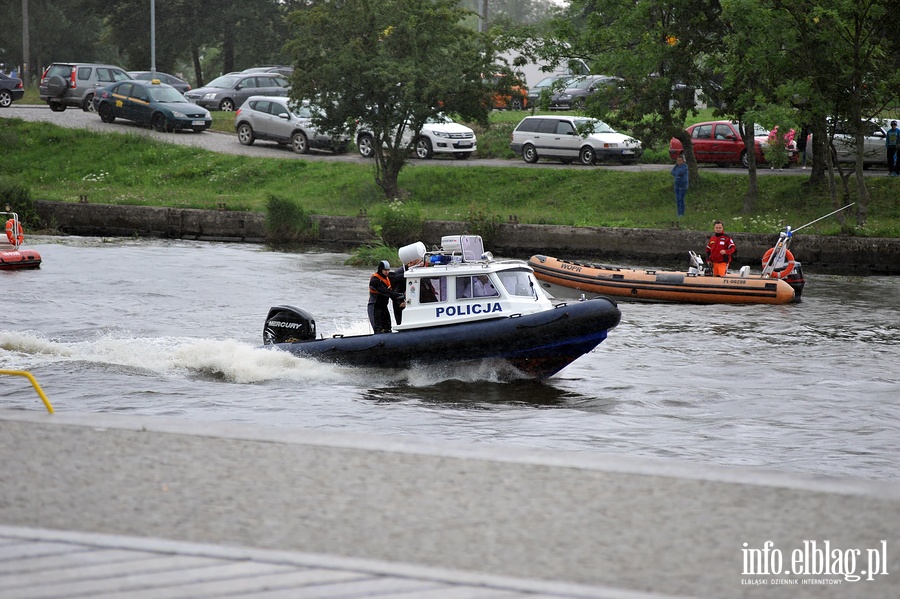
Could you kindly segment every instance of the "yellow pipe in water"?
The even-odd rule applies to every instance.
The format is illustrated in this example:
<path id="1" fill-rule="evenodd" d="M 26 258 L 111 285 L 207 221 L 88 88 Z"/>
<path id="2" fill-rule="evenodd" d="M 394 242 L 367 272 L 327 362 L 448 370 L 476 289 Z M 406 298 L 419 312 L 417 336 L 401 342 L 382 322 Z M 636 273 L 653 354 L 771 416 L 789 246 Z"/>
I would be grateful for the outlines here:
<path id="1" fill-rule="evenodd" d="M 31 373 L 26 371 L 6 370 L 0 370 L 0 375 L 9 375 L 22 376 L 28 378 L 43 402 L 49 413 L 54 413 L 54 409 L 35 378 Z"/>

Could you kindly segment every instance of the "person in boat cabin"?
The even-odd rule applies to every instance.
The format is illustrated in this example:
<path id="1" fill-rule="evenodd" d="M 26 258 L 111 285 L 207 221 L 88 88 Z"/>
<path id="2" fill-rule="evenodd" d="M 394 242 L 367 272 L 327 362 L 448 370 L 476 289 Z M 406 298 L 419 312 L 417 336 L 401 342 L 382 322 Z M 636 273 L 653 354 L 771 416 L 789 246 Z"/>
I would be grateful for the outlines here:
<path id="1" fill-rule="evenodd" d="M 487 275 L 480 275 L 473 278 L 474 280 L 473 288 L 474 288 L 474 297 L 491 297 L 499 295 L 496 289 Z"/>
<path id="2" fill-rule="evenodd" d="M 404 294 L 392 289 L 390 277 L 390 263 L 386 260 L 381 260 L 378 265 L 376 272 L 371 276 L 369 284 L 369 298 L 367 308 L 369 320 L 375 334 L 391 332 L 391 319 L 388 307 L 389 300 L 400 299 L 399 309 L 405 308 Z"/>
<path id="3" fill-rule="evenodd" d="M 709 239 L 706 249 L 707 261 L 712 263 L 713 271 L 713 276 L 723 277 L 727 272 L 728 267 L 736 250 L 736 247 L 732 238 L 725 233 L 722 221 L 716 220 L 714 223 L 714 233 Z"/>

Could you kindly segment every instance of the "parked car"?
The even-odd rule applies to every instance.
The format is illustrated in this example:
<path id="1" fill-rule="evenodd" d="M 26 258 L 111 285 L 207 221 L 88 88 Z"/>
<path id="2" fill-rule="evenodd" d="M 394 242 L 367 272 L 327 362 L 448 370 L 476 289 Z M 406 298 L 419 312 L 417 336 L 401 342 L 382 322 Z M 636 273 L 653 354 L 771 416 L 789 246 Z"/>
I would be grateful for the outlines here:
<path id="1" fill-rule="evenodd" d="M 863 126 L 864 143 L 863 158 L 863 168 L 867 168 L 873 165 L 886 165 L 886 150 L 887 122 L 864 121 Z M 834 152 L 837 161 L 844 163 L 856 163 L 856 144 L 855 135 L 847 124 L 839 122 L 835 126 L 833 142 Z"/>
<path id="2" fill-rule="evenodd" d="M 121 81 L 127 81 L 132 79 L 123 68 L 111 65 L 83 63 L 53 63 L 43 73 L 39 88 L 39 98 L 47 103 L 53 112 L 62 112 L 69 106 L 81 107 L 85 111 L 93 111 L 93 105 L 92 100 L 97 89 Z"/>
<path id="3" fill-rule="evenodd" d="M 156 131 L 165 132 L 188 129 L 198 132 L 208 129 L 212 124 L 212 119 L 208 110 L 190 102 L 175 88 L 158 80 L 147 81 L 131 80 L 98 89 L 93 99 L 94 107 L 103 122 L 112 123 L 118 118 L 153 127 Z"/>
<path id="4" fill-rule="evenodd" d="M 523 81 L 517 77 L 513 75 L 505 73 L 499 73 L 483 81 L 494 90 L 491 96 L 491 108 L 499 110 L 525 110 L 528 106 L 528 91 Z"/>
<path id="5" fill-rule="evenodd" d="M 336 138 L 318 131 L 312 123 L 311 118 L 315 109 L 305 102 L 300 106 L 286 97 L 252 96 L 235 112 L 235 125 L 239 142 L 244 145 L 251 145 L 257 140 L 275 141 L 280 144 L 290 144 L 295 153 L 306 154 L 311 148 L 329 150 L 338 153 L 346 153 L 350 140 L 349 135 Z"/>
<path id="6" fill-rule="evenodd" d="M 584 109 L 588 97 L 600 89 L 600 86 L 616 84 L 619 80 L 618 78 L 604 75 L 590 75 L 575 77 L 571 80 L 566 88 L 556 93 L 551 97 L 550 106 L 551 110 L 580 110 Z"/>
<path id="7" fill-rule="evenodd" d="M 626 165 L 636 162 L 644 152 L 640 140 L 617 132 L 608 125 L 600 120 L 583 117 L 550 115 L 548 116 L 530 116 L 523 119 L 517 126 L 512 134 L 510 147 L 517 156 L 522 156 L 525 162 L 534 163 L 543 158 L 559 160 L 567 164 L 577 160 L 586 165 L 592 165 L 605 160 L 615 160 Z"/>
<path id="8" fill-rule="evenodd" d="M 177 89 L 182 95 L 191 89 L 191 85 L 182 79 L 173 75 L 157 71 L 128 71 L 128 75 L 135 79 L 148 81 L 156 79 Z"/>
<path id="9" fill-rule="evenodd" d="M 749 162 L 745 146 L 737 123 L 726 121 L 713 121 L 694 124 L 686 129 L 691 138 L 695 156 L 698 163 L 714 163 L 720 166 L 738 164 L 746 168 Z M 764 149 L 768 143 L 769 131 L 757 124 L 754 131 L 756 164 L 763 164 L 767 162 L 764 153 Z M 673 160 L 683 152 L 682 143 L 676 138 L 671 138 L 669 152 Z M 796 163 L 799 157 L 795 140 L 788 143 L 788 163 Z"/>
<path id="10" fill-rule="evenodd" d="M 0 107 L 5 108 L 9 107 L 13 101 L 17 101 L 23 97 L 25 93 L 22 80 L 19 78 L 0 73 Z"/>
<path id="11" fill-rule="evenodd" d="M 540 101 L 541 93 L 546 89 L 550 94 L 552 98 L 554 92 L 563 90 L 567 87 L 569 82 L 573 80 L 573 76 L 569 75 L 552 75 L 543 78 L 535 85 L 529 88 L 527 94 L 527 100 L 529 105 L 535 105 Z"/>
<path id="12" fill-rule="evenodd" d="M 455 122 L 447 116 L 441 115 L 434 118 L 429 118 L 423 126 L 419 135 L 414 144 L 412 142 L 413 129 L 412 124 L 407 123 L 401 143 L 413 146 L 416 156 L 421 159 L 431 158 L 435 154 L 447 154 L 452 155 L 461 160 L 467 159 L 477 148 L 477 137 L 471 128 Z M 374 155 L 374 138 L 371 132 L 362 127 L 358 130 L 356 142 L 361 156 L 368 158 Z"/>
<path id="13" fill-rule="evenodd" d="M 217 110 L 229 112 L 239 108 L 249 97 L 257 95 L 282 97 L 286 95 L 289 84 L 286 78 L 278 74 L 238 73 L 225 75 L 215 79 L 202 87 L 193 89 L 184 94 L 187 99 L 211 110 Z"/>

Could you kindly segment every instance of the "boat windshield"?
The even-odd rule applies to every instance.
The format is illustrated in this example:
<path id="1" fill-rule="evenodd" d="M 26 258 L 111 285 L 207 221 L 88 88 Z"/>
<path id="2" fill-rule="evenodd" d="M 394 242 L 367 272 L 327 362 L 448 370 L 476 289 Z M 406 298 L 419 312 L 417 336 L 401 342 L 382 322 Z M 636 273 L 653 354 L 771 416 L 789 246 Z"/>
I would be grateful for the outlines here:
<path id="1" fill-rule="evenodd" d="M 512 270 L 502 271 L 496 274 L 506 290 L 510 295 L 527 297 L 536 295 L 529 275 L 529 271 L 524 270 Z"/>

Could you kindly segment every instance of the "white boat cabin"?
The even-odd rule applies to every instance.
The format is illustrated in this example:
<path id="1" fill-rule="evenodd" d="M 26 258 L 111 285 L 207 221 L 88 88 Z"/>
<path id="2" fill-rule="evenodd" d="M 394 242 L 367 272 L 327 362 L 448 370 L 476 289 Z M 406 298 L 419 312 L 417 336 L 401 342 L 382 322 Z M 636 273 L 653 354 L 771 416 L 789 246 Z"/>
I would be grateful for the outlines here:
<path id="1" fill-rule="evenodd" d="M 394 327 L 397 331 L 530 314 L 552 309 L 554 305 L 538 283 L 530 266 L 525 261 L 513 260 L 495 261 L 490 253 L 485 253 L 481 236 L 452 235 L 443 237 L 440 250 L 424 251 L 425 247 L 421 242 L 400 249 L 401 262 L 408 263 L 417 258 L 420 264 L 408 268 L 404 274 L 406 305 L 402 317 L 402 324 Z"/>

